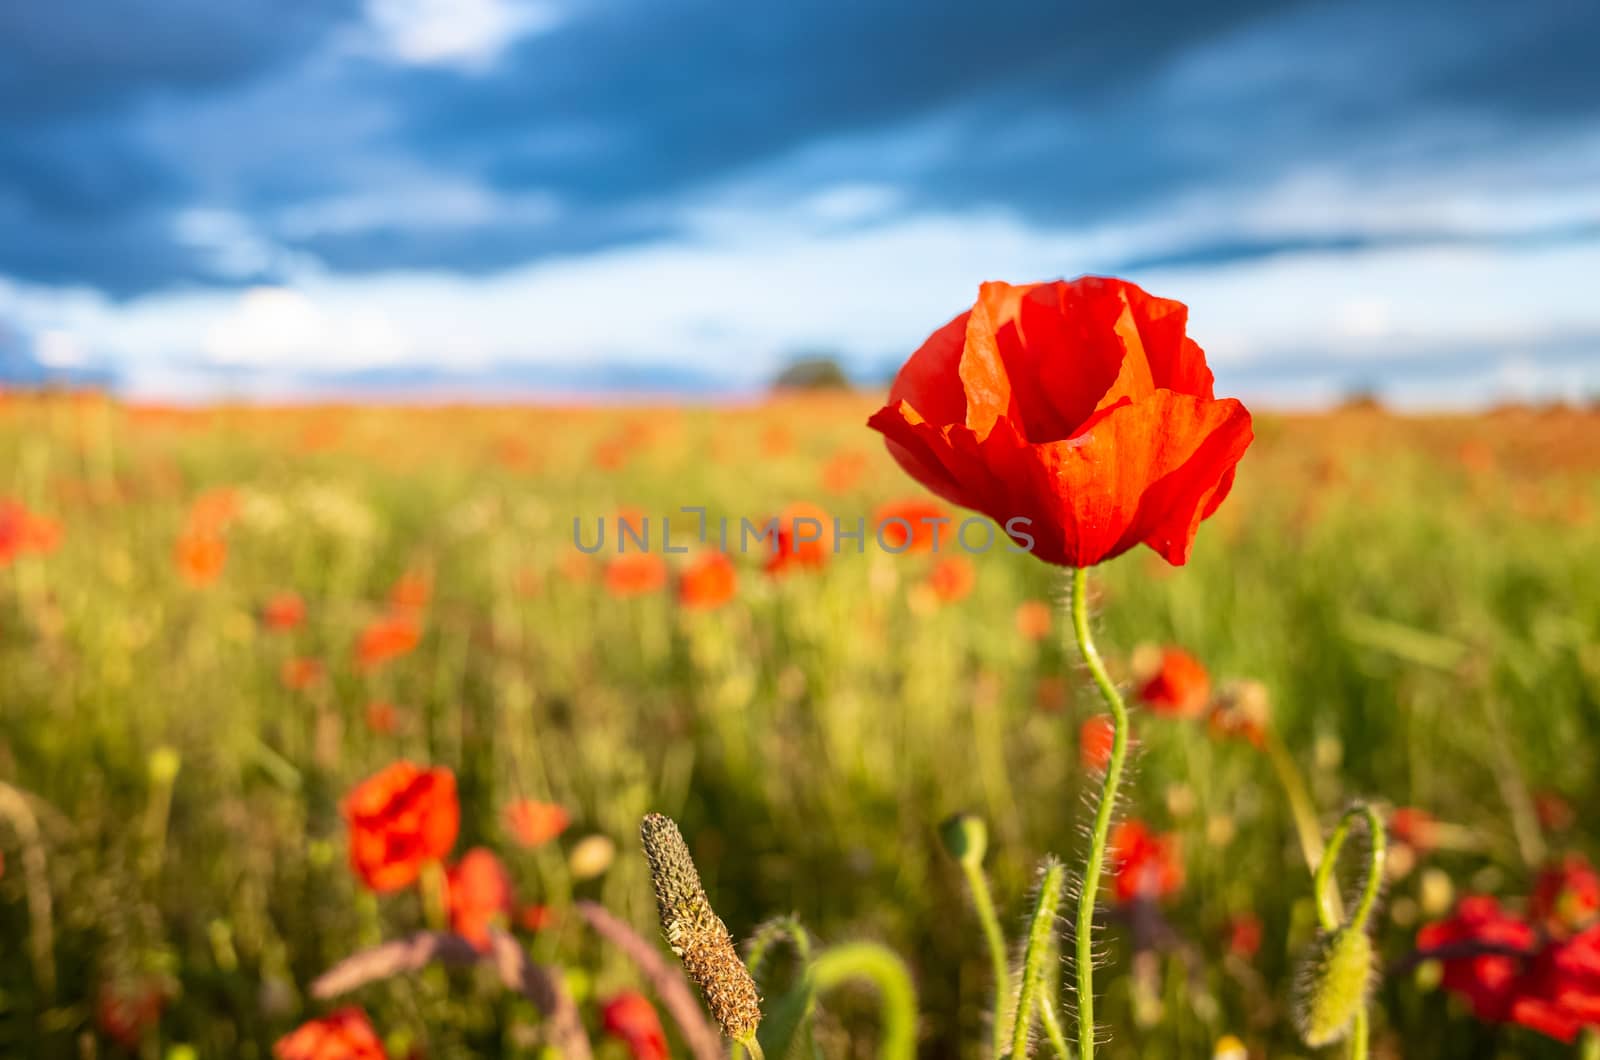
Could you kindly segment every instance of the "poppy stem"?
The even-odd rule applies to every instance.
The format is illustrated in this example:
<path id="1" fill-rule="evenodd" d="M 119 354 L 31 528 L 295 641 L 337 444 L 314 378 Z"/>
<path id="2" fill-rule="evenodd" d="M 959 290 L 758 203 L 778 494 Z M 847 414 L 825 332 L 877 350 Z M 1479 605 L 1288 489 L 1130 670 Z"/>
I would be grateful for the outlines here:
<path id="1" fill-rule="evenodd" d="M 1065 876 L 1061 863 L 1051 858 L 1043 867 L 1035 909 L 1028 933 L 1011 1040 L 1010 1057 L 1014 1060 L 1023 1060 L 1027 1056 L 1031 1031 L 1045 970 L 1044 966 L 1050 949 Z"/>
<path id="2" fill-rule="evenodd" d="M 980 865 L 963 859 L 961 866 L 965 875 L 976 913 L 988 948 L 994 985 L 995 1002 L 992 1014 L 993 1056 L 998 1057 L 1003 1054 L 1005 1041 L 1004 1008 L 1010 998 L 1010 971 L 1007 944 L 994 905 L 988 882 Z"/>
<path id="3" fill-rule="evenodd" d="M 1083 1060 L 1090 1060 L 1094 1056 L 1095 1037 L 1093 981 L 1093 926 L 1097 895 L 1110 830 L 1127 751 L 1129 726 L 1127 706 L 1107 672 L 1093 641 L 1089 625 L 1087 593 L 1087 569 L 1079 567 L 1074 570 L 1072 579 L 1071 616 L 1079 650 L 1109 709 L 1113 720 L 1113 745 L 1107 764 L 1093 826 L 1090 849 L 1084 870 L 1075 926 L 1075 963 L 1079 1052 Z"/>
<path id="4" fill-rule="evenodd" d="M 1314 877 L 1314 885 L 1319 921 L 1323 930 L 1331 932 L 1346 927 L 1362 932 L 1380 891 L 1385 857 L 1386 837 L 1383 823 L 1376 810 L 1368 804 L 1360 803 L 1353 806 L 1343 814 L 1329 840 Z M 1341 926 L 1339 910 L 1328 900 L 1333 897 L 1328 888 L 1333 870 L 1352 823 L 1358 817 L 1365 817 L 1369 835 L 1368 863 L 1366 867 L 1359 904 L 1349 922 Z"/>
<path id="5" fill-rule="evenodd" d="M 1592 1027 L 1585 1030 L 1580 1041 L 1579 1054 L 1580 1060 L 1600 1060 L 1600 1032 Z"/>

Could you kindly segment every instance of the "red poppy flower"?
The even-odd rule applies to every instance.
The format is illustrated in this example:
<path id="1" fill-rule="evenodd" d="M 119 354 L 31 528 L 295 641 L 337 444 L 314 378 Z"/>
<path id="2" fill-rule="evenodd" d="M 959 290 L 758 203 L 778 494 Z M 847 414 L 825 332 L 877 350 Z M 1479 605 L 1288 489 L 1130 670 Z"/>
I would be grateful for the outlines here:
<path id="1" fill-rule="evenodd" d="M 687 610 L 710 610 L 720 607 L 733 599 L 737 591 L 737 571 L 728 556 L 719 551 L 706 551 L 697 556 L 681 573 L 678 584 L 678 602 Z"/>
<path id="2" fill-rule="evenodd" d="M 847 493 L 859 483 L 867 468 L 867 460 L 865 454 L 852 450 L 844 450 L 834 454 L 823 467 L 821 478 L 824 488 L 832 493 L 838 494 Z"/>
<path id="3" fill-rule="evenodd" d="M 1116 899 L 1120 902 L 1129 902 L 1137 899 L 1158 900 L 1173 894 L 1181 887 L 1184 875 L 1176 836 L 1154 832 L 1140 820 L 1129 820 L 1119 824 L 1112 833 L 1110 845 L 1110 862 L 1114 879 Z"/>
<path id="4" fill-rule="evenodd" d="M 199 532 L 218 534 L 225 530 L 237 516 L 241 508 L 241 504 L 238 492 L 230 488 L 220 488 L 201 494 L 193 503 L 187 516 L 187 524 L 190 529 Z"/>
<path id="5" fill-rule="evenodd" d="M 1513 1022 L 1569 1044 L 1573 1043 L 1586 1027 L 1600 1028 L 1600 926 L 1571 937 L 1550 943 L 1534 959 L 1518 986 L 1518 995 L 1511 1005 L 1510 1016 Z"/>
<path id="6" fill-rule="evenodd" d="M 280 674 L 281 680 L 285 687 L 293 691 L 302 691 L 320 682 L 325 674 L 323 663 L 313 658 L 290 658 L 283 663 Z"/>
<path id="7" fill-rule="evenodd" d="M 1108 714 L 1099 714 L 1091 717 L 1082 722 L 1079 729 L 1079 750 L 1080 760 L 1085 768 L 1093 770 L 1103 770 L 1109 761 L 1113 749 L 1114 739 L 1114 721 Z"/>
<path id="8" fill-rule="evenodd" d="M 368 1018 L 358 1007 L 345 1007 L 325 1017 L 307 1022 L 274 1044 L 274 1060 L 387 1060 L 387 1054 Z"/>
<path id="9" fill-rule="evenodd" d="M 1432 950 L 1460 943 L 1479 943 L 1531 952 L 1536 942 L 1536 932 L 1528 923 L 1502 911 L 1497 900 L 1488 896 L 1469 896 L 1461 899 L 1452 918 L 1424 926 L 1417 936 L 1418 949 Z M 1480 1020 L 1495 1022 L 1506 1020 L 1517 991 L 1521 960 L 1515 955 L 1485 954 L 1442 960 L 1444 988 L 1463 997 Z"/>
<path id="10" fill-rule="evenodd" d="M 397 708 L 391 703 L 384 701 L 374 701 L 367 704 L 364 713 L 365 724 L 369 731 L 377 735 L 390 735 L 397 731 L 399 724 L 399 714 Z"/>
<path id="11" fill-rule="evenodd" d="M 631 552 L 614 557 L 605 567 L 604 582 L 607 591 L 613 598 L 626 598 L 656 592 L 667 585 L 669 573 L 665 562 L 659 554 L 652 552 Z"/>
<path id="12" fill-rule="evenodd" d="M 497 922 L 508 918 L 512 910 L 513 896 L 510 878 L 501 862 L 491 851 L 481 847 L 470 850 L 447 873 L 447 903 L 453 931 L 469 941 L 481 951 L 487 951 L 490 943 L 489 929 Z"/>
<path id="13" fill-rule="evenodd" d="M 1414 807 L 1399 807 L 1390 815 L 1389 828 L 1391 835 L 1396 841 L 1407 844 L 1419 852 L 1426 852 L 1434 848 L 1436 840 L 1438 823 L 1428 812 Z"/>
<path id="14" fill-rule="evenodd" d="M 411 571 L 402 575 L 391 589 L 389 597 L 390 608 L 399 611 L 418 611 L 426 608 L 431 598 L 432 590 L 432 579 L 427 573 L 420 571 Z"/>
<path id="15" fill-rule="evenodd" d="M 1230 953 L 1247 960 L 1252 959 L 1259 951 L 1262 942 L 1263 928 L 1260 918 L 1252 913 L 1247 912 L 1237 914 L 1230 919 L 1228 927 L 1228 949 Z"/>
<path id="16" fill-rule="evenodd" d="M 268 629 L 279 632 L 287 632 L 298 628 L 304 621 L 306 610 L 304 602 L 298 594 L 291 591 L 286 591 L 274 595 L 263 606 L 261 614 L 262 623 Z"/>
<path id="17" fill-rule="evenodd" d="M 776 519 L 776 531 L 765 546 L 771 551 L 764 568 L 770 575 L 783 575 L 799 569 L 818 568 L 826 564 L 833 550 L 833 519 L 826 511 L 812 504 L 796 503 L 788 506 Z"/>
<path id="18" fill-rule="evenodd" d="M 627 1047 L 634 1060 L 667 1060 L 668 1054 L 665 1034 L 654 1008 L 646 998 L 634 991 L 626 991 L 605 1002 L 602 1011 L 602 1024 L 604 1032 L 620 1039 Z"/>
<path id="19" fill-rule="evenodd" d="M 1214 400 L 1212 377 L 1201 348 L 1185 336 L 1187 308 L 1121 280 L 1088 277 L 1023 286 L 984 283 L 973 308 L 934 333 L 909 359 L 891 386 L 888 403 L 868 423 L 885 436 L 890 453 L 911 476 L 951 503 L 982 512 L 1003 525 L 1012 538 L 1046 562 L 1073 567 L 1096 565 L 1144 542 L 1175 566 L 1186 563 L 1200 522 L 1214 512 L 1231 488 L 1235 466 L 1252 439 L 1250 415 L 1236 399 Z"/>
<path id="20" fill-rule="evenodd" d="M 922 500 L 908 500 L 883 505 L 876 510 L 871 520 L 878 541 L 885 550 L 896 553 L 928 551 L 935 548 L 935 536 L 938 549 L 948 549 L 955 533 L 949 514 L 944 508 L 930 501 Z"/>
<path id="21" fill-rule="evenodd" d="M 1544 790 L 1534 794 L 1536 814 L 1542 827 L 1557 832 L 1569 830 L 1576 821 L 1576 814 L 1571 804 L 1559 792 Z"/>
<path id="22" fill-rule="evenodd" d="M 372 622 L 359 635 L 356 645 L 356 661 L 359 669 L 367 670 L 410 653 L 420 642 L 422 632 L 412 617 L 398 613 L 389 613 Z"/>
<path id="23" fill-rule="evenodd" d="M 1029 600 L 1019 605 L 1015 614 L 1015 623 L 1018 634 L 1029 641 L 1040 641 L 1049 636 L 1053 623 L 1053 615 L 1050 606 L 1041 601 Z"/>
<path id="24" fill-rule="evenodd" d="M 349 826 L 350 857 L 352 868 L 371 890 L 382 893 L 402 889 L 415 881 L 426 863 L 442 859 L 454 844 L 460 824 L 454 773 L 444 768 L 423 769 L 407 761 L 398 761 L 357 786 L 344 801 L 343 812 Z"/>
<path id="25" fill-rule="evenodd" d="M 1600 876 L 1582 855 L 1574 853 L 1567 856 L 1558 864 L 1546 867 L 1539 875 L 1529 902 L 1529 916 L 1549 933 L 1559 937 L 1589 927 L 1600 912 Z"/>
<path id="26" fill-rule="evenodd" d="M 1144 682 L 1138 691 L 1138 699 L 1157 714 L 1180 717 L 1196 717 L 1204 713 L 1210 694 L 1210 679 L 1203 665 L 1186 652 L 1176 648 L 1167 648 L 1162 651 L 1159 667 Z"/>
<path id="27" fill-rule="evenodd" d="M 556 921 L 556 914 L 552 907 L 542 904 L 530 904 L 522 906 L 517 912 L 516 917 L 518 925 L 529 932 L 537 932 L 549 929 Z"/>
<path id="28" fill-rule="evenodd" d="M 227 551 L 226 541 L 219 535 L 209 530 L 187 530 L 179 538 L 174 552 L 180 574 L 190 584 L 198 587 L 212 584 L 220 576 L 226 563 Z"/>
<path id="29" fill-rule="evenodd" d="M 955 603 L 969 595 L 976 583 L 976 574 L 974 566 L 970 559 L 958 555 L 941 558 L 928 573 L 925 583 L 936 599 L 943 603 Z"/>
<path id="30" fill-rule="evenodd" d="M 506 807 L 506 818 L 513 837 L 523 846 L 532 848 L 545 844 L 560 836 L 570 824 L 570 814 L 559 804 L 526 799 L 513 801 Z"/>
<path id="31" fill-rule="evenodd" d="M 109 983 L 102 986 L 97 995 L 95 1005 L 95 1024 L 103 1035 L 130 1052 L 136 1052 L 140 1049 L 147 1032 L 157 1024 L 167 1000 L 165 992 L 158 983 L 148 980 L 114 985 Z"/>
<path id="32" fill-rule="evenodd" d="M 47 554 L 55 550 L 59 543 L 61 535 L 61 525 L 55 520 L 38 515 L 19 502 L 0 499 L 0 567 L 7 565 L 19 556 L 30 553 Z"/>

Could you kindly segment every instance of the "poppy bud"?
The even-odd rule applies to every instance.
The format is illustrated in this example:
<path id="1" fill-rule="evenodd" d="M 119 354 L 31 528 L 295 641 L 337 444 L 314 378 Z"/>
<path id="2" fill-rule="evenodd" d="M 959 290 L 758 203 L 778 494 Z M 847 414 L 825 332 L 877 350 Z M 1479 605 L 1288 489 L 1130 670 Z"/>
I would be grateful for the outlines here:
<path id="1" fill-rule="evenodd" d="M 1373 950 L 1370 938 L 1362 928 L 1346 926 L 1319 936 L 1303 959 L 1297 974 L 1294 1011 L 1302 1039 L 1309 1047 L 1317 1048 L 1340 1041 L 1345 1037 L 1355 1016 L 1365 1005 L 1372 978 Z"/>
<path id="2" fill-rule="evenodd" d="M 975 868 L 981 866 L 987 847 L 987 829 L 983 819 L 971 814 L 957 814 L 946 819 L 940 826 L 941 841 L 949 854 L 965 867 Z"/>

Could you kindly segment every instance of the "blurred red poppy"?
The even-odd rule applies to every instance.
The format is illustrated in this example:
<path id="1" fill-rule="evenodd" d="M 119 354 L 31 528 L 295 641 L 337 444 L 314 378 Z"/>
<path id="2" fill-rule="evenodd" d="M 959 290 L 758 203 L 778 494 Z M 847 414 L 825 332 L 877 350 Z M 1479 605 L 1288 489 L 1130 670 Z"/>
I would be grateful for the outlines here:
<path id="1" fill-rule="evenodd" d="M 1600 925 L 1569 938 L 1552 942 L 1534 957 L 1518 985 L 1518 995 L 1511 1005 L 1510 1017 L 1513 1022 L 1568 1044 L 1573 1043 L 1586 1028 L 1600 1029 Z"/>
<path id="2" fill-rule="evenodd" d="M 895 502 L 881 506 L 874 512 L 872 523 L 878 542 L 885 550 L 896 553 L 928 551 L 935 548 L 937 534 L 937 547 L 942 550 L 951 547 L 954 535 L 949 513 L 942 506 L 926 500 L 915 499 Z"/>
<path id="3" fill-rule="evenodd" d="M 447 904 L 453 931 L 469 941 L 481 951 L 487 951 L 490 944 L 489 928 L 509 918 L 512 908 L 513 896 L 510 878 L 500 860 L 489 850 L 478 847 L 470 850 L 447 873 Z"/>
<path id="4" fill-rule="evenodd" d="M 1600 911 L 1600 876 L 1582 855 L 1574 853 L 1543 869 L 1537 878 L 1528 909 L 1530 918 L 1552 936 L 1562 937 L 1592 925 Z"/>
<path id="5" fill-rule="evenodd" d="M 548 905 L 538 904 L 528 904 L 519 908 L 516 915 L 517 924 L 528 931 L 535 932 L 546 930 L 553 926 L 556 920 L 555 910 Z"/>
<path id="6" fill-rule="evenodd" d="M 777 516 L 775 533 L 764 546 L 771 551 L 764 567 L 768 574 L 781 575 L 802 569 L 814 569 L 824 566 L 833 552 L 833 519 L 825 510 L 815 505 L 801 502 L 789 505 Z"/>
<path id="7" fill-rule="evenodd" d="M 1053 625 L 1053 615 L 1050 606 L 1042 601 L 1028 600 L 1019 605 L 1015 613 L 1015 623 L 1018 634 L 1025 639 L 1032 641 L 1040 641 L 1049 636 Z"/>
<path id="8" fill-rule="evenodd" d="M 279 632 L 287 632 L 298 628 L 304 621 L 306 610 L 303 600 L 296 592 L 284 591 L 274 595 L 263 605 L 261 615 L 262 624 L 268 629 Z"/>
<path id="9" fill-rule="evenodd" d="M 629 552 L 615 557 L 605 566 L 604 583 L 607 591 L 613 598 L 626 598 L 655 592 L 665 587 L 669 577 L 668 567 L 660 554 L 652 552 Z"/>
<path id="10" fill-rule="evenodd" d="M 426 608 L 432 596 L 432 579 L 425 571 L 409 571 L 402 575 L 390 590 L 389 603 L 391 608 L 398 611 L 417 611 Z"/>
<path id="11" fill-rule="evenodd" d="M 159 1021 L 167 1000 L 165 992 L 158 983 L 150 980 L 141 980 L 136 982 L 117 984 L 107 983 L 100 988 L 95 1000 L 95 1020 L 97 1028 L 104 1036 L 130 1052 L 139 1052 L 146 1035 Z"/>
<path id="12" fill-rule="evenodd" d="M 56 520 L 38 515 L 19 502 L 0 499 L 0 567 L 4 567 L 18 557 L 29 553 L 47 554 L 55 550 L 61 538 L 61 526 Z"/>
<path id="13" fill-rule="evenodd" d="M 344 801 L 343 812 L 349 827 L 350 860 L 353 869 L 369 889 L 382 893 L 402 889 L 415 881 L 426 863 L 442 860 L 454 844 L 460 823 L 454 773 L 444 768 L 423 769 L 407 761 L 398 761 L 357 786 Z"/>
<path id="14" fill-rule="evenodd" d="M 280 673 L 281 680 L 285 687 L 294 691 L 304 690 L 320 682 L 326 673 L 321 661 L 312 658 L 296 657 L 284 661 Z"/>
<path id="15" fill-rule="evenodd" d="M 364 1012 L 353 1006 L 340 1009 L 325 1017 L 309 1021 L 278 1041 L 273 1049 L 274 1060 L 387 1060 L 387 1053 Z"/>
<path id="16" fill-rule="evenodd" d="M 220 576 L 226 563 L 227 547 L 225 539 L 213 531 L 190 529 L 181 534 L 176 545 L 175 556 L 180 574 L 189 584 L 199 587 L 211 584 Z"/>
<path id="17" fill-rule="evenodd" d="M 410 653 L 420 643 L 421 631 L 414 619 L 408 615 L 397 613 L 389 613 L 375 620 L 362 631 L 356 642 L 356 660 L 358 669 L 367 670 Z"/>
<path id="18" fill-rule="evenodd" d="M 1467 896 L 1460 900 L 1452 917 L 1423 927 L 1417 937 L 1417 947 L 1425 952 L 1468 942 L 1506 948 L 1510 954 L 1493 953 L 1449 958 L 1442 961 L 1444 988 L 1463 997 L 1479 1019 L 1492 1022 L 1507 1020 L 1516 993 L 1520 971 L 1519 951 L 1533 951 L 1537 934 L 1527 922 L 1502 911 L 1497 900 L 1488 896 Z"/>
<path id="19" fill-rule="evenodd" d="M 1260 949 L 1263 933 L 1263 926 L 1259 917 L 1249 912 L 1235 914 L 1228 922 L 1228 952 L 1245 960 L 1253 959 Z"/>
<path id="20" fill-rule="evenodd" d="M 975 306 L 935 332 L 908 360 L 891 386 L 888 403 L 868 420 L 885 437 L 890 453 L 911 476 L 951 503 L 985 513 L 1003 525 L 1014 540 L 1047 563 L 1089 567 L 1146 543 L 1174 566 L 1186 563 L 1200 522 L 1214 512 L 1231 488 L 1235 466 L 1252 440 L 1250 415 L 1237 400 L 1213 398 L 1212 377 L 1201 348 L 1185 336 L 1187 308 L 1120 280 L 1088 276 L 1074 281 L 1014 286 L 998 282 L 982 284 Z"/>
<path id="21" fill-rule="evenodd" d="M 1182 886 L 1184 874 L 1176 835 L 1155 833 L 1141 821 L 1135 819 L 1122 822 L 1113 831 L 1110 843 L 1110 863 L 1115 885 L 1115 894 L 1118 902 L 1129 902 L 1137 899 L 1158 900 L 1173 894 Z"/>
<path id="22" fill-rule="evenodd" d="M 634 1060 L 667 1060 L 669 1055 L 664 1031 L 654 1008 L 644 996 L 634 991 L 626 991 L 615 996 L 605 1003 L 602 1010 L 602 1025 L 605 1032 L 621 1040 L 627 1047 Z"/>
<path id="23" fill-rule="evenodd" d="M 1394 810 L 1389 819 L 1389 831 L 1394 840 L 1408 845 L 1421 854 L 1434 849 L 1437 833 L 1437 821 L 1427 812 L 1415 807 L 1399 807 Z"/>
<path id="24" fill-rule="evenodd" d="M 526 799 L 512 801 L 506 808 L 506 819 L 515 840 L 525 847 L 537 847 L 553 840 L 561 835 L 570 824 L 570 814 L 559 804 Z"/>
<path id="25" fill-rule="evenodd" d="M 1210 679 L 1203 665 L 1192 656 L 1178 648 L 1169 647 L 1162 651 L 1158 668 L 1145 679 L 1137 693 L 1139 700 L 1156 714 L 1188 718 L 1197 717 L 1204 713 L 1210 696 Z"/>
<path id="26" fill-rule="evenodd" d="M 706 551 L 695 557 L 680 575 L 678 585 L 678 599 L 681 606 L 690 610 L 710 610 L 720 607 L 733 599 L 737 592 L 737 572 L 730 558 L 720 551 Z"/>
<path id="27" fill-rule="evenodd" d="M 369 731 L 377 735 L 390 735 L 397 731 L 399 724 L 399 712 L 393 704 L 386 701 L 374 701 L 367 704 L 364 713 L 364 721 Z"/>
<path id="28" fill-rule="evenodd" d="M 966 557 L 957 555 L 943 558 L 937 561 L 927 575 L 925 583 L 936 599 L 943 603 L 953 603 L 965 598 L 975 586 L 976 572 L 972 561 Z"/>
<path id="29" fill-rule="evenodd" d="M 867 468 L 867 459 L 864 453 L 853 450 L 842 450 L 830 457 L 823 468 L 821 478 L 823 487 L 831 493 L 840 494 L 849 492 L 860 482 Z"/>
<path id="30" fill-rule="evenodd" d="M 1114 737 L 1114 723 L 1109 714 L 1099 714 L 1090 717 L 1081 723 L 1079 730 L 1079 760 L 1086 769 L 1103 770 L 1109 761 L 1113 749 Z"/>

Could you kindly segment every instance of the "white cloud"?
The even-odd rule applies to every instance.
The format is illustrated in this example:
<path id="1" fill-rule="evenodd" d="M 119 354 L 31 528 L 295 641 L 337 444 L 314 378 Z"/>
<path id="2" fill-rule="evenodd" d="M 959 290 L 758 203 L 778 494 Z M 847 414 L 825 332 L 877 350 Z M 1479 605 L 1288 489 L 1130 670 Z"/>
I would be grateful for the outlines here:
<path id="1" fill-rule="evenodd" d="M 453 66 L 469 69 L 483 69 L 491 66 L 507 46 L 526 34 L 545 31 L 557 24 L 559 16 L 552 5 L 528 0 L 367 0 L 367 15 L 384 53 L 405 64 Z"/>

